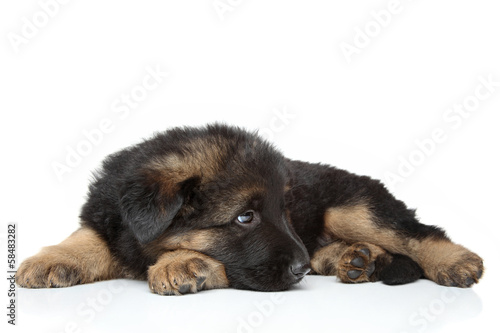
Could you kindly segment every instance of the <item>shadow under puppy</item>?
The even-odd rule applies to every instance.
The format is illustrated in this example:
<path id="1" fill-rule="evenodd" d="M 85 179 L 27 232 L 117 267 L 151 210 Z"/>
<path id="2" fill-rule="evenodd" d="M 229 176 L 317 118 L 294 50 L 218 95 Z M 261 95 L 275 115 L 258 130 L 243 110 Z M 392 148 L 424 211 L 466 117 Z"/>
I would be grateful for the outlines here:
<path id="1" fill-rule="evenodd" d="M 443 230 L 419 223 L 413 210 L 392 196 L 380 182 L 365 176 L 358 176 L 330 166 L 289 160 L 256 134 L 236 127 L 217 124 L 199 128 L 175 128 L 156 135 L 151 139 L 108 156 L 89 187 L 88 198 L 81 212 L 81 228 L 60 244 L 43 248 L 40 253 L 23 261 L 17 273 L 17 282 L 21 287 L 36 288 L 61 287 L 116 278 L 148 279 L 150 290 L 161 295 L 176 295 L 208 289 L 229 287 L 265 291 L 286 290 L 310 272 L 325 275 L 337 275 L 342 282 L 352 283 L 382 280 L 385 284 L 403 284 L 424 277 L 446 286 L 469 287 L 481 278 L 483 270 L 482 259 L 467 249 L 450 241 Z"/>

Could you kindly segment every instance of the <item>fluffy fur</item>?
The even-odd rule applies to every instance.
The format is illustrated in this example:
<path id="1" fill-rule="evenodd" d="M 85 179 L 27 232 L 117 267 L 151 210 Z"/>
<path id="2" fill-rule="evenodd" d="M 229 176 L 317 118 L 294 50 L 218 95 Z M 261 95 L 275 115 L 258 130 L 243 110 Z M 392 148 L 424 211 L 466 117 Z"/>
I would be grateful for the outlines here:
<path id="1" fill-rule="evenodd" d="M 229 287 L 265 291 L 284 290 L 301 280 L 313 268 L 312 274 L 337 275 L 343 282 L 383 281 L 388 284 L 403 284 L 425 277 L 444 285 L 468 287 L 479 280 L 483 271 L 482 259 L 463 247 L 453 243 L 440 228 L 419 223 L 413 210 L 408 209 L 404 203 L 394 198 L 379 181 L 322 164 L 313 164 L 287 159 L 271 145 L 256 134 L 234 127 L 218 124 L 199 128 L 174 128 L 132 147 L 125 149 L 107 157 L 90 186 L 87 200 L 81 211 L 81 229 L 60 245 L 47 248 L 21 265 L 17 275 L 17 283 L 26 287 L 57 287 L 121 277 L 147 279 L 153 292 L 166 295 L 194 292 L 204 289 Z M 84 242 L 88 247 L 70 246 Z M 108 260 L 98 260 L 99 253 Z"/>

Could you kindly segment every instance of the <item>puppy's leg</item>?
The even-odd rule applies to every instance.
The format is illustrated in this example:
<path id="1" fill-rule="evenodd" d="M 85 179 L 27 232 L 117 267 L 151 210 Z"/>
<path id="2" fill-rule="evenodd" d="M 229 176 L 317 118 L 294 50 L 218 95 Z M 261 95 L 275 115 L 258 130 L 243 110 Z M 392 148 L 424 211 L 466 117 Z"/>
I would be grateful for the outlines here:
<path id="1" fill-rule="evenodd" d="M 37 288 L 66 287 L 78 284 L 88 283 L 96 281 L 116 278 L 120 277 L 119 271 L 119 266 L 113 258 L 105 242 L 92 229 L 83 227 L 74 232 L 71 236 L 58 245 L 43 248 L 38 254 L 25 260 L 20 266 L 16 275 L 16 281 L 20 286 L 28 288 Z"/>
<path id="2" fill-rule="evenodd" d="M 333 275 L 337 275 L 338 271 L 338 264 L 342 256 L 349 247 L 349 245 L 342 241 L 336 241 L 317 250 L 311 257 L 311 267 L 313 271 L 319 274 L 328 276 Z"/>
<path id="3" fill-rule="evenodd" d="M 367 204 L 362 203 L 353 205 L 328 208 L 325 214 L 325 233 L 335 236 L 351 243 L 360 242 L 368 242 L 379 246 L 392 253 L 401 254 L 409 257 L 421 267 L 426 277 L 440 284 L 448 286 L 469 287 L 481 278 L 483 271 L 483 265 L 482 260 L 479 256 L 460 245 L 454 243 L 447 237 L 443 231 L 435 227 L 419 224 L 412 211 L 406 210 L 388 212 L 384 215 L 375 213 Z"/>
<path id="4" fill-rule="evenodd" d="M 222 263 L 196 251 L 180 249 L 163 253 L 154 265 L 149 267 L 148 274 L 149 286 L 152 292 L 162 295 L 180 295 L 188 293 L 193 293 L 205 289 L 225 288 L 229 286 L 224 267 Z"/>
<path id="5" fill-rule="evenodd" d="M 372 281 L 370 282 L 379 281 L 379 274 L 392 262 L 392 255 L 387 252 L 379 246 L 368 243 L 357 243 L 350 245 L 341 241 L 337 241 L 322 248 L 315 252 L 311 260 L 311 265 L 314 271 L 323 275 L 337 275 L 342 282 L 355 283 Z"/>

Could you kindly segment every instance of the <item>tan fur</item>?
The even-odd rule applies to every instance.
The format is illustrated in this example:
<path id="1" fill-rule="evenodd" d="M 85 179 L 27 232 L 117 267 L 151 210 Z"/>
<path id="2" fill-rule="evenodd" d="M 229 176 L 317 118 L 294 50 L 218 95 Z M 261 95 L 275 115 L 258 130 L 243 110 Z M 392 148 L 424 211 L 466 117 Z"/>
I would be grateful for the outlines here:
<path id="1" fill-rule="evenodd" d="M 184 155 L 178 154 L 171 154 L 157 158 L 152 161 L 148 164 L 147 169 L 159 171 L 162 176 L 167 183 L 175 184 L 194 176 L 200 177 L 202 182 L 209 181 L 218 173 L 223 166 L 223 162 L 227 159 L 227 146 L 214 142 L 211 143 L 201 139 L 197 139 L 186 143 L 187 150 L 189 150 L 189 154 Z"/>
<path id="2" fill-rule="evenodd" d="M 440 284 L 449 286 L 454 285 L 462 287 L 466 286 L 473 281 L 477 283 L 484 269 L 482 260 L 479 256 L 462 246 L 447 240 L 429 238 L 422 240 L 411 240 L 408 246 L 410 257 L 418 263 L 424 270 L 426 277 Z M 477 272 L 481 272 L 479 276 Z"/>
<path id="3" fill-rule="evenodd" d="M 154 159 L 142 170 L 152 184 L 160 184 L 161 194 L 169 199 L 179 191 L 179 184 L 192 177 L 199 177 L 198 192 L 209 194 L 213 205 L 206 217 L 213 222 L 214 226 L 230 222 L 235 215 L 242 213 L 250 198 L 263 192 L 266 186 L 255 184 L 239 187 L 237 191 L 232 191 L 230 196 L 224 194 L 224 186 L 231 183 L 231 179 L 227 179 L 226 183 L 214 182 L 214 177 L 219 174 L 226 166 L 227 159 L 231 158 L 226 142 L 218 142 L 215 138 L 213 142 L 199 139 L 185 143 L 189 154 L 171 154 Z M 246 174 L 245 166 L 236 164 L 231 171 L 235 174 Z M 179 212 L 183 215 L 187 215 L 197 209 L 188 205 L 184 205 Z M 237 153 L 244 153 L 243 150 Z"/>
<path id="4" fill-rule="evenodd" d="M 325 229 L 324 234 L 330 238 L 340 238 L 350 243 L 359 242 L 366 242 L 375 244 L 393 253 L 407 255 L 421 266 L 426 277 L 440 284 L 447 285 L 455 285 L 463 287 L 469 285 L 471 280 L 475 282 L 479 279 L 478 273 L 483 271 L 482 259 L 462 246 L 454 243 L 447 239 L 437 239 L 430 237 L 420 240 L 407 238 L 397 234 L 395 231 L 377 226 L 367 204 L 363 203 L 349 206 L 334 207 L 327 210 L 324 217 Z"/>
<path id="5" fill-rule="evenodd" d="M 325 223 L 325 232 L 333 236 L 344 240 L 350 243 L 361 242 L 366 242 L 375 244 L 382 247 L 388 251 L 398 253 L 405 252 L 405 240 L 398 236 L 392 230 L 377 228 L 374 222 L 374 218 L 367 204 L 363 203 L 350 206 L 344 206 L 331 208 L 326 211 L 324 219 Z"/>
<path id="6" fill-rule="evenodd" d="M 195 231 L 189 232 L 183 235 L 176 236 L 166 239 L 163 244 L 163 248 L 171 250 L 176 249 L 185 249 L 198 251 L 202 251 L 206 249 L 213 244 L 216 236 L 216 233 L 212 230 L 199 230 Z"/>
<path id="7" fill-rule="evenodd" d="M 225 145 L 219 145 L 215 142 L 210 143 L 200 139 L 196 139 L 186 143 L 186 146 L 189 153 L 185 154 L 179 153 L 174 153 L 155 158 L 148 163 L 142 170 L 143 174 L 147 177 L 147 181 L 151 184 L 159 185 L 161 193 L 159 194 L 167 198 L 171 198 L 177 194 L 180 189 L 180 184 L 184 181 L 192 177 L 198 177 L 201 184 L 209 183 L 220 171 L 224 164 L 224 161 L 227 157 L 227 149 Z M 190 213 L 186 211 L 182 213 Z"/>
<path id="8" fill-rule="evenodd" d="M 384 249 L 376 245 L 368 243 L 357 243 L 350 245 L 342 241 L 336 241 L 315 252 L 311 260 L 311 265 L 314 271 L 322 275 L 336 275 L 342 282 L 355 283 L 361 282 L 374 281 L 377 275 L 373 274 L 373 270 L 368 273 L 370 267 L 379 269 L 383 267 L 374 267 L 376 259 L 379 265 L 386 265 L 390 263 L 391 257 Z M 351 270 L 357 270 L 362 271 L 361 275 L 355 279 L 351 279 L 347 274 Z M 359 257 L 363 259 L 363 267 L 356 267 L 351 264 L 352 260 Z M 368 256 L 359 250 L 364 249 L 368 251 Z"/>
<path id="9" fill-rule="evenodd" d="M 148 271 L 148 278 L 149 286 L 152 292 L 162 295 L 179 295 L 191 292 L 192 293 L 205 289 L 225 288 L 229 285 L 223 264 L 218 261 L 198 252 L 189 250 L 177 250 L 164 253 L 158 260 L 155 265 L 151 266 Z"/>
<path id="10" fill-rule="evenodd" d="M 122 277 L 118 265 L 112 256 L 106 244 L 93 230 L 86 228 L 81 228 L 76 231 L 59 245 L 51 246 L 43 248 L 38 254 L 25 260 L 18 269 L 16 276 L 16 281 L 20 286 L 32 288 L 63 287 L 74 285 L 80 283 L 85 283 Z"/>
<path id="11" fill-rule="evenodd" d="M 212 221 L 213 226 L 226 224 L 231 222 L 238 215 L 245 212 L 246 209 L 251 198 L 264 192 L 264 188 L 256 184 L 252 186 L 240 186 L 237 191 L 231 193 L 231 196 L 224 193 L 225 189 L 220 189 L 221 193 L 213 193 L 212 209 L 206 213 L 206 219 Z"/>
<path id="12" fill-rule="evenodd" d="M 314 253 L 311 259 L 311 266 L 314 271 L 319 274 L 324 275 L 337 275 L 337 267 L 341 257 L 346 250 L 349 246 L 346 242 L 338 241 L 321 248 Z"/>
<path id="13" fill-rule="evenodd" d="M 151 242 L 145 249 L 148 255 L 156 257 L 166 251 L 182 249 L 204 252 L 209 246 L 213 245 L 217 237 L 216 231 L 211 229 L 206 229 L 204 230 L 194 230 L 178 235 L 164 236 Z"/>

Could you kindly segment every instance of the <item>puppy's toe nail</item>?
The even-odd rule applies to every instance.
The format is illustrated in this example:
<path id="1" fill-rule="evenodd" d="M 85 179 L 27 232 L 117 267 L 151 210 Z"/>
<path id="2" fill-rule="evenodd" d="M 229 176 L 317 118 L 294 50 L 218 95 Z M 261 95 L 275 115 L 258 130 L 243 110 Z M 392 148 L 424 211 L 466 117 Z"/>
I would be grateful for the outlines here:
<path id="1" fill-rule="evenodd" d="M 358 270 L 351 270 L 347 272 L 348 277 L 351 279 L 357 279 L 362 273 L 362 271 Z"/>
<path id="2" fill-rule="evenodd" d="M 351 261 L 350 264 L 356 267 L 360 268 L 364 266 L 364 262 L 362 258 L 361 257 L 357 257 Z"/>
<path id="3" fill-rule="evenodd" d="M 369 277 L 374 273 L 375 269 L 375 262 L 371 262 L 368 266 L 366 272 L 368 277 Z"/>
<path id="4" fill-rule="evenodd" d="M 480 279 L 482 277 L 483 271 L 481 268 L 476 274 L 477 275 L 477 279 Z"/>
<path id="5" fill-rule="evenodd" d="M 198 277 L 196 280 L 197 289 L 200 290 L 202 289 L 206 280 L 206 277 Z"/>
<path id="6" fill-rule="evenodd" d="M 361 249 L 357 252 L 360 252 L 366 256 L 368 257 L 370 256 L 370 252 L 368 248 L 364 248 L 362 249 Z"/>
<path id="7" fill-rule="evenodd" d="M 186 284 L 182 285 L 179 288 L 179 293 L 183 294 L 187 293 L 190 289 L 190 285 Z"/>
<path id="8" fill-rule="evenodd" d="M 474 280 L 470 277 L 468 277 L 465 282 L 465 284 L 468 288 L 469 287 L 474 283 Z"/>

